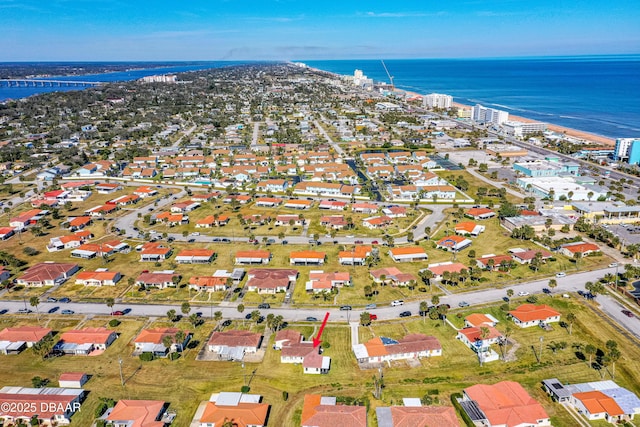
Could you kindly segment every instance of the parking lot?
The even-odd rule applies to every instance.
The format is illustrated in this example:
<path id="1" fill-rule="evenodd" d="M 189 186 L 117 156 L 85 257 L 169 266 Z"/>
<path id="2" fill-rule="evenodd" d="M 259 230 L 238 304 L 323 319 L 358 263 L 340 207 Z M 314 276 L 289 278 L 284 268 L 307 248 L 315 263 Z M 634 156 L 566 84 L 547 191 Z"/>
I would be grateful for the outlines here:
<path id="1" fill-rule="evenodd" d="M 640 244 L 640 225 L 623 224 L 619 225 L 609 225 L 605 224 L 604 227 L 611 232 L 619 237 L 625 246 L 631 244 Z"/>

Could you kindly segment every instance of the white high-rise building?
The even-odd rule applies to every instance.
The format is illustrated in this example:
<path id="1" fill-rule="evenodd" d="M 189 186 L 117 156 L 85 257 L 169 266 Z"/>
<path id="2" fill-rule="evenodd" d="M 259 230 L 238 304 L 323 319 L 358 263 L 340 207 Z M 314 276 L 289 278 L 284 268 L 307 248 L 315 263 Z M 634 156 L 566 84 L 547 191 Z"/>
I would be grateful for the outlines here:
<path id="1" fill-rule="evenodd" d="M 452 107 L 452 96 L 444 94 L 433 93 L 424 96 L 423 101 L 423 105 L 428 108 L 437 108 L 448 109 Z"/>
<path id="2" fill-rule="evenodd" d="M 505 111 L 489 108 L 483 106 L 477 103 L 472 110 L 472 120 L 473 120 L 479 123 L 491 123 L 496 125 L 500 125 L 505 122 L 509 120 L 509 113 Z"/>
<path id="3" fill-rule="evenodd" d="M 614 156 L 614 160 L 626 160 L 630 157 L 630 153 L 633 143 L 640 140 L 640 138 L 617 138 L 615 147 Z"/>
<path id="4" fill-rule="evenodd" d="M 364 75 L 362 70 L 356 69 L 354 73 L 353 79 L 353 83 L 355 86 L 359 86 L 366 89 L 371 90 L 373 87 L 373 79 L 369 79 L 366 75 Z"/>
<path id="5" fill-rule="evenodd" d="M 502 124 L 502 126 L 507 134 L 519 137 L 539 132 L 543 132 L 547 130 L 547 126 L 546 123 L 538 122 L 527 122 L 511 121 L 507 121 Z"/>

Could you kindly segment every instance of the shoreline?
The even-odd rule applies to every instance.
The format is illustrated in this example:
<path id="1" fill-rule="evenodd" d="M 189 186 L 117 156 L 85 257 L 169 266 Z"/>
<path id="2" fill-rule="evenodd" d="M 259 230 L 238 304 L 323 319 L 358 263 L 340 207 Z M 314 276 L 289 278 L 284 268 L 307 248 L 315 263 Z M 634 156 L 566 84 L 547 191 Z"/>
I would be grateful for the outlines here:
<path id="1" fill-rule="evenodd" d="M 573 138 L 580 139 L 596 144 L 611 146 L 615 146 L 615 138 L 606 137 L 581 130 L 567 127 L 546 122 L 541 122 L 547 124 L 547 129 L 553 132 L 560 133 Z M 339 78 L 348 77 L 348 75 L 343 75 L 329 71 L 319 69 L 306 65 L 307 68 L 316 72 L 326 73 L 335 76 Z M 530 123 L 539 121 L 516 115 L 509 114 L 510 120 Z M 397 87 L 407 94 L 423 97 L 424 95 L 411 90 L 402 89 L 401 87 Z M 472 106 L 453 101 L 453 106 L 463 108 L 472 108 Z"/>

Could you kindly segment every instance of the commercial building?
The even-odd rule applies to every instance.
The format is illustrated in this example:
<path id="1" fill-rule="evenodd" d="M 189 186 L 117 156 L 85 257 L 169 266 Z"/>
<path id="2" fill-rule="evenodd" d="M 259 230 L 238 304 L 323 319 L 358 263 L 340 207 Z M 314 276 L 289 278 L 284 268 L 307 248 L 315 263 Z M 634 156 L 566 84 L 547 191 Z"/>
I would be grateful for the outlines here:
<path id="1" fill-rule="evenodd" d="M 501 124 L 506 133 L 509 135 L 517 137 L 522 137 L 530 134 L 537 133 L 545 132 L 547 129 L 547 124 L 540 122 L 527 122 L 511 121 L 507 121 Z"/>
<path id="2" fill-rule="evenodd" d="M 578 175 L 579 169 L 579 164 L 574 162 L 551 160 L 546 159 L 544 160 L 537 160 L 521 162 L 517 162 L 513 164 L 513 169 L 517 172 L 519 172 L 529 177 L 542 177 L 549 176 L 572 175 Z"/>
<path id="3" fill-rule="evenodd" d="M 561 199 L 576 200 L 606 200 L 608 196 L 606 188 L 591 184 L 593 181 L 590 177 L 567 176 L 540 176 L 536 177 L 528 177 L 518 178 L 516 182 L 520 187 L 531 193 L 543 198 L 547 198 L 555 200 Z"/>

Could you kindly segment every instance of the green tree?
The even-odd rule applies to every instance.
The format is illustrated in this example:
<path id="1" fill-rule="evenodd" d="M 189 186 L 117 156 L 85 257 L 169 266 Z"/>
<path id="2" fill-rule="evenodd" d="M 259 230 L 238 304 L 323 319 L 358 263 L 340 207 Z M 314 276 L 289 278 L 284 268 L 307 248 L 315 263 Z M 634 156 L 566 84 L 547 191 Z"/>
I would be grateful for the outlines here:
<path id="1" fill-rule="evenodd" d="M 237 309 L 237 310 L 241 315 L 244 312 L 245 308 L 244 304 L 240 303 L 242 304 L 238 304 Z M 243 326 L 244 324 L 244 318 L 243 320 Z"/>
<path id="2" fill-rule="evenodd" d="M 33 345 L 32 348 L 34 353 L 44 359 L 52 350 L 55 344 L 52 334 L 48 334 L 41 340 Z"/>
<path id="3" fill-rule="evenodd" d="M 572 326 L 575 321 L 576 321 L 576 317 L 574 313 L 570 312 L 565 316 L 565 317 L 567 321 L 569 324 L 569 333 L 571 336 L 572 332 Z"/>
<path id="4" fill-rule="evenodd" d="M 167 311 L 167 317 L 171 322 L 175 322 L 178 318 L 178 316 L 176 310 L 172 309 L 171 309 Z"/>
<path id="5" fill-rule="evenodd" d="M 191 307 L 189 303 L 189 302 L 184 301 L 181 305 L 181 311 L 184 315 L 188 315 L 191 310 Z"/>
<path id="6" fill-rule="evenodd" d="M 30 306 L 35 307 L 37 314 L 37 319 L 39 323 L 39 309 L 38 307 L 40 303 L 39 297 L 35 296 L 31 296 L 29 300 Z"/>
<path id="7" fill-rule="evenodd" d="M 113 313 L 112 307 L 115 305 L 115 301 L 114 298 L 110 298 L 112 297 L 108 298 L 107 298 L 105 302 L 110 311 L 110 313 Z"/>
<path id="8" fill-rule="evenodd" d="M 371 324 L 370 313 L 365 311 L 360 314 L 360 325 L 364 326 L 368 326 Z"/>
<path id="9" fill-rule="evenodd" d="M 597 353 L 597 349 L 594 345 L 590 344 L 587 344 L 584 349 L 584 351 L 589 357 L 589 365 L 591 368 L 592 364 L 592 357 Z"/>

